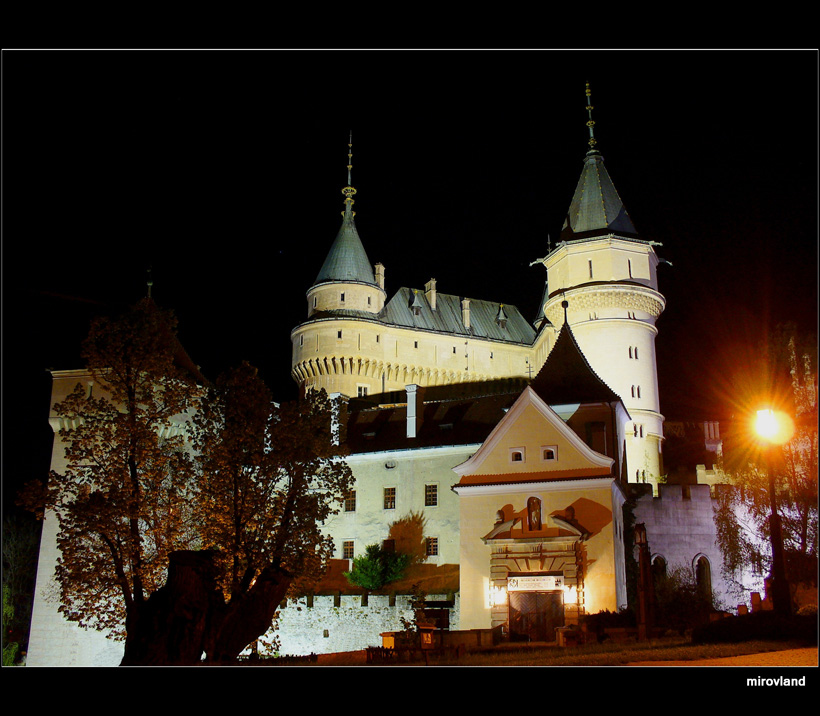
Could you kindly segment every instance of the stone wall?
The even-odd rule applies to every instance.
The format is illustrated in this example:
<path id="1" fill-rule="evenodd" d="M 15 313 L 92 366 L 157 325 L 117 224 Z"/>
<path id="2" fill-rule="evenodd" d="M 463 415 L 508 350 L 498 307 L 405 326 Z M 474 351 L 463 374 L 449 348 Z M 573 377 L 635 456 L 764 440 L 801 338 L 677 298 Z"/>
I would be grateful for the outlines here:
<path id="1" fill-rule="evenodd" d="M 381 632 L 403 630 L 401 618 L 412 621 L 411 595 L 398 595 L 393 598 L 387 595 L 369 595 L 364 607 L 361 595 L 320 595 L 313 597 L 311 607 L 306 597 L 287 601 L 287 605 L 280 610 L 277 635 L 280 645 L 280 653 L 284 655 L 299 655 L 337 653 L 362 650 L 370 646 L 381 646 Z M 450 630 L 458 629 L 459 615 L 459 597 L 456 593 L 453 607 L 450 611 Z M 445 601 L 453 595 L 427 595 L 427 601 Z"/>

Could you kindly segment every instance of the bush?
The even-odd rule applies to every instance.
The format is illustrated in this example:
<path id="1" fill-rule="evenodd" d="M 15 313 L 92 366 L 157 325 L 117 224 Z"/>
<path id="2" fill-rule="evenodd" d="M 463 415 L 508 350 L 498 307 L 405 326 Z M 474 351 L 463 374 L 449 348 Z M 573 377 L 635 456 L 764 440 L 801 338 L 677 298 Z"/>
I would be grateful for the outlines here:
<path id="1" fill-rule="evenodd" d="M 378 544 L 366 546 L 365 554 L 354 559 L 352 571 L 343 573 L 350 584 L 369 590 L 376 590 L 388 583 L 402 578 L 411 560 L 409 555 L 397 552 L 385 550 Z"/>
<path id="2" fill-rule="evenodd" d="M 812 645 L 817 645 L 817 621 L 815 615 L 794 615 L 790 617 L 784 617 L 771 611 L 764 611 L 755 613 L 725 618 L 694 629 L 691 640 L 695 643 L 737 643 L 747 641 L 797 641 Z"/>

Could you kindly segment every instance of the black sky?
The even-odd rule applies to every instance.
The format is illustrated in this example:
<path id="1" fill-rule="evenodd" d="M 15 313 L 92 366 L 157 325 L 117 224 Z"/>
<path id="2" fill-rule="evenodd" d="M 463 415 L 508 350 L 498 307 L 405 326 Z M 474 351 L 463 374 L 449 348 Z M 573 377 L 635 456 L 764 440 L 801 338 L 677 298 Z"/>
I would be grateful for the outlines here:
<path id="1" fill-rule="evenodd" d="M 306 316 L 305 296 L 340 225 L 348 133 L 352 129 L 357 226 L 371 261 L 386 264 L 388 293 L 437 278 L 439 291 L 513 304 L 534 319 L 544 279 L 543 268 L 528 265 L 547 253 L 548 234 L 555 242 L 582 167 L 587 137 L 584 83 L 591 82 L 596 134 L 606 165 L 642 238 L 661 242 L 658 254 L 674 265 L 660 267 L 660 287 L 668 306 L 657 323 L 661 410 L 669 419 L 722 417 L 728 406 L 710 387 L 715 376 L 724 376 L 738 350 L 752 352 L 774 324 L 791 319 L 812 332 L 817 323 L 817 53 L 813 51 L 575 51 L 141 51 L 27 51 L 3 53 L 4 188 L 3 275 L 4 469 L 8 470 L 9 444 L 26 445 L 30 435 L 47 433 L 48 368 L 74 368 L 89 316 L 144 296 L 146 268 L 152 266 L 156 302 L 177 312 L 183 344 L 211 377 L 244 359 L 258 366 L 279 400 L 295 397 L 290 368 L 290 330 Z M 33 467 L 26 448 L 13 458 L 12 470 L 37 470 L 48 465 L 48 453 Z"/>

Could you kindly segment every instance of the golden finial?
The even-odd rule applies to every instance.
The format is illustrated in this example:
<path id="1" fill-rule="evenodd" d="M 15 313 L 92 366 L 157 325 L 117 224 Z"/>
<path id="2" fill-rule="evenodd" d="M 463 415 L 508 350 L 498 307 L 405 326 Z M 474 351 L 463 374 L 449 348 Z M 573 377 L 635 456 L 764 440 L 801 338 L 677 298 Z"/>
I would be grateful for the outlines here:
<path id="1" fill-rule="evenodd" d="M 347 166 L 348 174 L 348 184 L 342 191 L 346 198 L 345 199 L 346 208 L 343 216 L 347 211 L 347 210 L 352 208 L 352 204 L 355 203 L 352 196 L 356 194 L 356 190 L 352 186 L 352 129 L 349 136 L 348 151 L 348 162 Z M 355 216 L 355 212 L 351 212 L 351 216 Z"/>
<path id="2" fill-rule="evenodd" d="M 589 82 L 586 82 L 586 89 L 587 105 L 586 107 L 589 119 L 586 123 L 589 129 L 589 137 L 588 143 L 590 147 L 590 150 L 594 150 L 597 143 L 596 139 L 594 137 L 594 127 L 595 123 L 592 117 L 593 106 L 591 103 L 591 91 Z"/>

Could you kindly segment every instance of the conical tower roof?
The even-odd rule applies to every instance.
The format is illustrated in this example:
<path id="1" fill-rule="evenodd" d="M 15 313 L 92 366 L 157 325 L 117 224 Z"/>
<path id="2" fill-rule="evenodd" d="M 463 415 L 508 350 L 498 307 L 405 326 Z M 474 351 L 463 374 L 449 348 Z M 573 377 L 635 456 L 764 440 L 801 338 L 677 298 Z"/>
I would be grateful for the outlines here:
<path id="1" fill-rule="evenodd" d="M 314 284 L 329 282 L 362 282 L 372 284 L 376 283 L 373 269 L 367 256 L 355 225 L 355 213 L 352 208 L 356 191 L 351 184 L 352 158 L 352 143 L 348 143 L 348 184 L 342 191 L 346 198 L 342 225 L 321 268 Z"/>
<path id="2" fill-rule="evenodd" d="M 589 144 L 590 148 L 584 160 L 584 166 L 561 232 L 561 240 L 566 241 L 611 233 L 632 238 L 637 237 L 637 232 L 604 164 L 604 158 L 597 149 L 593 130 L 594 122 L 591 118 L 592 105 L 589 103 L 590 91 L 588 83 L 586 90 L 588 101 L 587 109 L 590 117 L 587 123 L 590 134 Z"/>
<path id="3" fill-rule="evenodd" d="M 603 402 L 612 403 L 622 399 L 595 373 L 577 343 L 566 317 L 564 324 L 549 355 L 547 360 L 529 386 L 544 400 L 550 405 Z M 564 307 L 566 313 L 566 301 Z"/>

